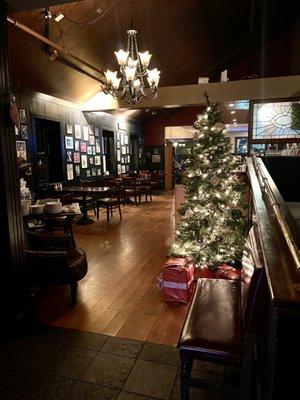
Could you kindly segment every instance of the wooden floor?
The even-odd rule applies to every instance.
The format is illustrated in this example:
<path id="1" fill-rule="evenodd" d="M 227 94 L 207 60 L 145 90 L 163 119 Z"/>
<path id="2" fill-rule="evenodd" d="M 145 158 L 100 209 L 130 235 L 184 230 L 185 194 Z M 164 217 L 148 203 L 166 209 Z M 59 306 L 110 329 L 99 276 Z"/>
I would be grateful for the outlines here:
<path id="1" fill-rule="evenodd" d="M 75 226 L 75 237 L 78 247 L 85 249 L 88 258 L 89 270 L 87 275 L 79 284 L 78 303 L 73 308 L 70 304 L 69 287 L 61 287 L 49 290 L 41 296 L 37 308 L 38 317 L 41 322 L 53 325 L 116 336 L 171 345 L 176 345 L 187 310 L 187 305 L 169 304 L 164 302 L 157 287 L 157 277 L 166 258 L 169 246 L 172 242 L 174 235 L 174 198 L 172 192 L 158 196 L 153 196 L 153 203 L 143 203 L 139 206 L 127 205 L 123 208 L 123 220 L 120 224 L 117 211 L 109 224 L 106 224 L 105 211 L 100 212 L 100 221 L 91 225 Z"/>

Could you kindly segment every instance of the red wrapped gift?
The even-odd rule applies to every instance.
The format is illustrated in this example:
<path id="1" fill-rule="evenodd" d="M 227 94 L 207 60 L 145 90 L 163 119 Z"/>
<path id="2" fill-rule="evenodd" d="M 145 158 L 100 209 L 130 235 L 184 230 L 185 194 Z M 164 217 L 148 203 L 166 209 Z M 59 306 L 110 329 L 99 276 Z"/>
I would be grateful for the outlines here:
<path id="1" fill-rule="evenodd" d="M 170 257 L 163 267 L 161 276 L 162 280 L 162 291 L 165 301 L 187 303 L 190 299 L 193 292 L 193 287 L 192 283 L 194 279 L 194 263 L 190 259 L 184 258 Z"/>
<path id="2" fill-rule="evenodd" d="M 216 271 L 212 271 L 206 266 L 201 266 L 200 269 L 199 274 L 199 278 L 215 278 L 222 279 L 237 280 L 241 278 L 241 271 L 226 264 L 221 264 Z"/>

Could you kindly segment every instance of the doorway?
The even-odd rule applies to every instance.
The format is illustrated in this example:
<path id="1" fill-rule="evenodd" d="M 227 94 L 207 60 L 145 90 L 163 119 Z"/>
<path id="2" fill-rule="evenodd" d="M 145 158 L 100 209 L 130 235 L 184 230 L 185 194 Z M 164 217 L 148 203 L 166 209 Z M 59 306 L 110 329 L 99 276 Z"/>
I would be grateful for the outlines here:
<path id="1" fill-rule="evenodd" d="M 138 171 L 139 169 L 139 147 L 138 138 L 134 135 L 130 135 L 130 169 L 133 171 Z"/>
<path id="2" fill-rule="evenodd" d="M 33 129 L 34 133 L 33 137 L 34 143 L 33 142 L 34 158 L 34 172 L 37 184 L 56 182 L 60 182 L 64 180 L 64 175 L 62 155 L 62 142 L 60 122 L 43 118 L 33 117 Z"/>
<path id="3" fill-rule="evenodd" d="M 109 175 L 116 173 L 116 162 L 115 153 L 114 132 L 106 130 L 102 130 L 103 144 L 103 156 L 105 160 L 105 167 L 106 171 L 102 171 L 105 172 L 111 174 Z M 103 165 L 104 167 L 104 163 L 103 161 Z"/>

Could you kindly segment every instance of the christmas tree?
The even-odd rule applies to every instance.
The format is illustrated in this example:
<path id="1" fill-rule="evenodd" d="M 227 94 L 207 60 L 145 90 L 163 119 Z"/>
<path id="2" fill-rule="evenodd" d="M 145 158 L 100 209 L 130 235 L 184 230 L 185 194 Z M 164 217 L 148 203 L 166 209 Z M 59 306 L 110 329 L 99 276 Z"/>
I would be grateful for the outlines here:
<path id="1" fill-rule="evenodd" d="M 184 181 L 186 190 L 186 201 L 179 210 L 180 219 L 176 233 L 176 240 L 171 249 L 170 255 L 181 257 L 192 257 L 197 265 L 206 265 L 215 271 L 222 262 L 236 262 L 241 260 L 247 229 L 247 205 L 245 199 L 245 184 L 240 174 L 236 173 L 237 161 L 232 152 L 232 146 L 225 127 L 220 119 L 220 113 L 216 104 L 210 104 L 207 96 L 207 107 L 205 113 L 197 116 L 197 120 L 194 124 L 195 131 L 193 153 L 187 161 L 186 177 Z"/>

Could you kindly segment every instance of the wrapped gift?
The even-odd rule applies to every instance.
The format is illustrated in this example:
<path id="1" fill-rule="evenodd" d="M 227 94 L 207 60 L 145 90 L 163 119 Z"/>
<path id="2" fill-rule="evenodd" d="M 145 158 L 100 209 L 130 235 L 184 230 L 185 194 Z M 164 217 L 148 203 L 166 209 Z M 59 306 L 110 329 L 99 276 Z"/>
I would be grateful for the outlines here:
<path id="1" fill-rule="evenodd" d="M 238 269 L 232 267 L 232 266 L 225 264 L 221 264 L 216 271 L 214 271 L 210 270 L 207 266 L 201 266 L 198 272 L 199 279 L 200 278 L 214 278 L 223 279 L 236 280 L 241 279 L 241 271 Z"/>
<path id="2" fill-rule="evenodd" d="M 161 285 L 163 296 L 166 301 L 173 302 L 188 303 L 192 295 L 193 291 L 193 287 L 192 283 L 194 279 L 194 263 L 190 259 L 184 258 L 175 257 L 171 257 L 164 265 L 162 269 L 161 278 Z"/>

